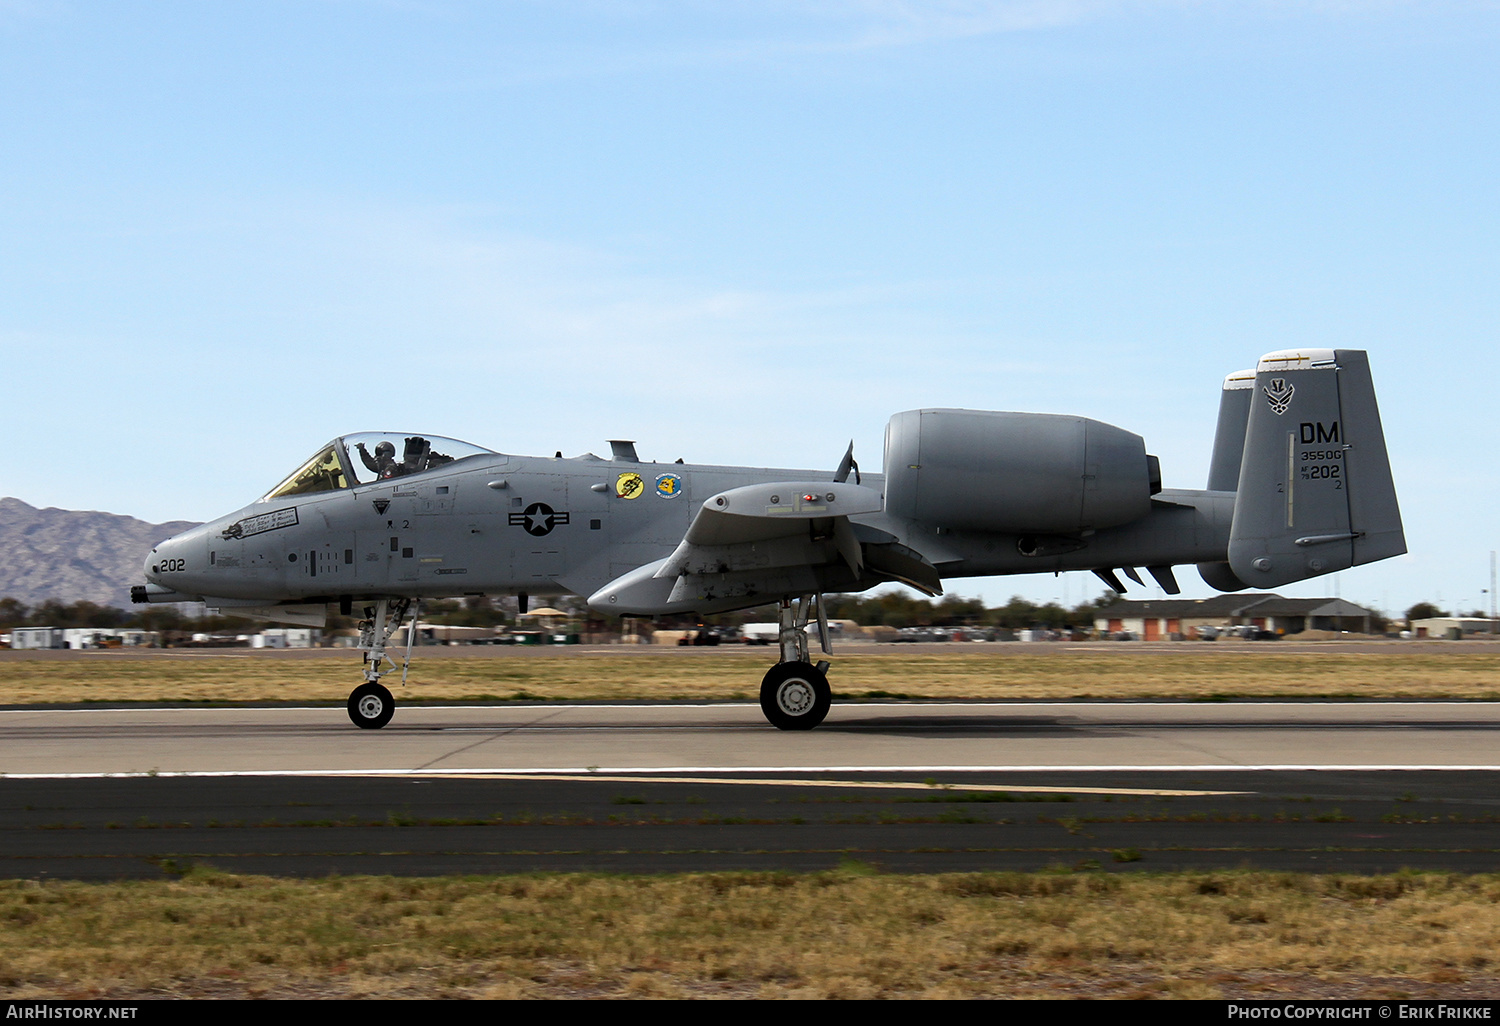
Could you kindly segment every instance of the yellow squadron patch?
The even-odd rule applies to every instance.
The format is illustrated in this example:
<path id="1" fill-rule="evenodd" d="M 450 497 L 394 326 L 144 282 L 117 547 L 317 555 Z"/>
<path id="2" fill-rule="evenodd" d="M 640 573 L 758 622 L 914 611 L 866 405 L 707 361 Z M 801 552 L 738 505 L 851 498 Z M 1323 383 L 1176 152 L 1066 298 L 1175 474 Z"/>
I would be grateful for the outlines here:
<path id="1" fill-rule="evenodd" d="M 644 494 L 644 480 L 640 474 L 633 472 L 628 472 L 618 475 L 615 485 L 615 493 L 618 498 L 627 499 L 635 499 Z"/>

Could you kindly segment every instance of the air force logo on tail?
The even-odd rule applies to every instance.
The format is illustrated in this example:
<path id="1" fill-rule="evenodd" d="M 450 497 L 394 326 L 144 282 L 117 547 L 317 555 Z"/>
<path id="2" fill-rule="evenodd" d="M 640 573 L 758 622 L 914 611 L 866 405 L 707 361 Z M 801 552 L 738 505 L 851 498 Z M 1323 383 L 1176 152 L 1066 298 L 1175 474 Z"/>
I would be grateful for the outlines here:
<path id="1" fill-rule="evenodd" d="M 1295 387 L 1288 384 L 1284 378 L 1273 378 L 1270 383 L 1270 387 L 1263 390 L 1267 398 L 1271 409 L 1279 416 L 1286 412 L 1294 394 Z"/>

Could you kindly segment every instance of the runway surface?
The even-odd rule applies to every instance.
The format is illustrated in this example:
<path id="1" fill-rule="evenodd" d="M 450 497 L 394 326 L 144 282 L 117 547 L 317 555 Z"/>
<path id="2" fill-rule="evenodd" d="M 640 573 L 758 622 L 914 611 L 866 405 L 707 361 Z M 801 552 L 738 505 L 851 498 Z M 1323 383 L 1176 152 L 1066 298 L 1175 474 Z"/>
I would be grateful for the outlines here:
<path id="1" fill-rule="evenodd" d="M 1488 703 L 907 703 L 842 705 L 814 732 L 785 734 L 768 727 L 753 704 L 403 707 L 384 731 L 359 731 L 339 709 L 0 709 L 0 876 L 102 878 L 158 875 L 201 862 L 236 871 L 288 874 L 490 872 L 574 869 L 644 872 L 723 869 L 819 869 L 852 859 L 897 871 L 1067 868 L 1150 869 L 1241 866 L 1370 872 L 1409 867 L 1483 871 L 1500 867 L 1499 705 Z"/>

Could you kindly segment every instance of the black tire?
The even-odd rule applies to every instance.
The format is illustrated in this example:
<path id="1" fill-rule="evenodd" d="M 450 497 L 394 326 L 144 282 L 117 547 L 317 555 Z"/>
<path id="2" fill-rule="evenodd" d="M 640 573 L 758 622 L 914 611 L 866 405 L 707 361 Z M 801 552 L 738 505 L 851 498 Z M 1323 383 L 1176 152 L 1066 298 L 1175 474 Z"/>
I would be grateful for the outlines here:
<path id="1" fill-rule="evenodd" d="M 786 662 L 772 667 L 764 677 L 761 688 L 760 703 L 766 719 L 780 730 L 809 730 L 819 725 L 829 712 L 831 704 L 831 690 L 825 675 L 812 665 L 804 662 Z"/>
<path id="2" fill-rule="evenodd" d="M 396 706 L 391 692 L 379 683 L 369 682 L 358 687 L 351 693 L 347 705 L 348 715 L 354 724 L 363 729 L 378 729 L 384 727 L 392 718 Z"/>

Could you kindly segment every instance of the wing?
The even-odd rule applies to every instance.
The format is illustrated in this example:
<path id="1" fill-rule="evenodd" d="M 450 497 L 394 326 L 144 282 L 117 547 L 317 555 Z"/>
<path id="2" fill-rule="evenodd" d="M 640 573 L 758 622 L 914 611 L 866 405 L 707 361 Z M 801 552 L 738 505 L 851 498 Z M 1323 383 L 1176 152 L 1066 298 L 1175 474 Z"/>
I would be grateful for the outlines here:
<path id="1" fill-rule="evenodd" d="M 866 547 L 850 517 L 882 512 L 882 494 L 862 485 L 824 481 L 771 482 L 734 488 L 710 497 L 699 508 L 681 542 L 671 555 L 619 577 L 590 597 L 591 607 L 618 614 L 645 615 L 693 611 L 704 613 L 747 607 L 791 595 L 862 589 L 878 581 L 912 576 L 910 564 L 925 564 L 909 550 L 889 544 Z M 914 575 L 923 580 L 930 575 L 919 570 Z M 887 566 L 909 571 L 904 577 Z"/>

